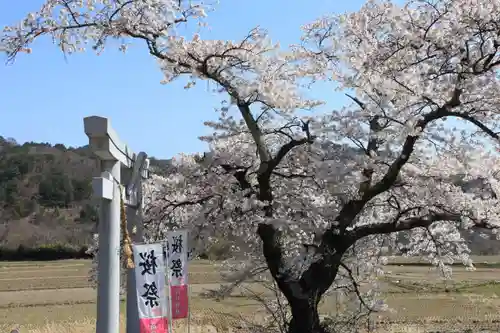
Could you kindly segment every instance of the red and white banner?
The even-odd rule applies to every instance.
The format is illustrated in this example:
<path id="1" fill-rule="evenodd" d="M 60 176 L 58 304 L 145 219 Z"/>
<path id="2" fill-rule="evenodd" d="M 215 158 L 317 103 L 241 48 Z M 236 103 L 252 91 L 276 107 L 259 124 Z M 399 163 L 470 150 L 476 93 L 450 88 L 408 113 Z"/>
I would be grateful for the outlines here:
<path id="1" fill-rule="evenodd" d="M 140 333 L 168 333 L 167 321 L 168 317 L 168 304 L 165 287 L 165 262 L 163 254 L 163 245 L 159 243 L 157 244 L 149 244 L 133 245 L 133 254 L 135 266 L 136 285 L 140 326 Z"/>
<path id="2" fill-rule="evenodd" d="M 170 287 L 171 313 L 173 319 L 178 319 L 187 318 L 189 313 L 188 300 L 188 271 L 187 267 L 188 261 L 188 234 L 187 230 L 177 230 L 168 232 L 167 245 L 167 269 L 168 283 Z"/>

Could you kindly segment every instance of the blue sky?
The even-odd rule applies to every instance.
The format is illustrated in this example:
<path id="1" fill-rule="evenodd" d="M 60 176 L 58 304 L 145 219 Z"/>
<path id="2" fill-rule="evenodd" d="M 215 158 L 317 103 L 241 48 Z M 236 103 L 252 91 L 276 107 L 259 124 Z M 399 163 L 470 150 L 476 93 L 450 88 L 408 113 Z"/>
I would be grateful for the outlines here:
<path id="1" fill-rule="evenodd" d="M 203 125 L 203 121 L 215 118 L 214 107 L 219 106 L 220 97 L 212 94 L 202 85 L 192 90 L 184 90 L 181 82 L 168 85 L 159 85 L 162 76 L 155 60 L 147 54 L 145 47 L 138 43 L 125 55 L 111 48 L 98 57 L 91 52 L 66 58 L 46 37 L 34 43 L 32 55 L 21 54 L 13 65 L 0 65 L 0 135 L 15 138 L 18 142 L 37 141 L 78 146 L 87 144 L 87 138 L 83 131 L 83 117 L 93 115 L 109 117 L 119 136 L 135 151 L 146 151 L 150 155 L 162 158 L 170 157 L 180 152 L 194 152 L 206 150 L 205 145 L 196 138 L 209 132 Z M 284 45 L 297 42 L 300 35 L 300 26 L 326 13 L 351 11 L 359 9 L 364 1 L 360 0 L 343 1 L 325 0 L 308 1 L 272 0 L 237 1 L 221 0 L 218 10 L 209 16 L 208 22 L 212 30 L 206 38 L 238 40 L 256 25 L 269 30 L 272 39 Z M 38 10 L 43 0 L 0 1 L 0 27 L 16 23 L 29 12 Z M 329 96 L 330 107 L 335 107 L 345 100 L 328 89 L 314 93 Z"/>

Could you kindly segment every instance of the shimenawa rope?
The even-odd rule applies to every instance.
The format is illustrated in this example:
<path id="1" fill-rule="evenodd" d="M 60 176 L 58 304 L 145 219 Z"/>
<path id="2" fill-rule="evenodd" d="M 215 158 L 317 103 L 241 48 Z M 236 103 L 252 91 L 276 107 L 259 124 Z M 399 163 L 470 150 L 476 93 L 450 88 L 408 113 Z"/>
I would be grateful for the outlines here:
<path id="1" fill-rule="evenodd" d="M 120 210 L 121 210 L 120 214 L 122 233 L 122 250 L 124 254 L 124 263 L 125 267 L 131 269 L 135 267 L 133 259 L 132 242 L 127 227 L 126 213 L 125 204 L 123 196 L 124 192 L 122 187 L 120 184 Z"/>

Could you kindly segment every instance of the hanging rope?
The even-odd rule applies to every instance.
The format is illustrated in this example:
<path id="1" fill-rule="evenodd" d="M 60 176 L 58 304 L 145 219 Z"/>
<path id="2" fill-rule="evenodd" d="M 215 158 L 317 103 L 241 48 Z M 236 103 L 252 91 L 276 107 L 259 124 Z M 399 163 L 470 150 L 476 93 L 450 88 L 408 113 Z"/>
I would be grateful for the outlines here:
<path id="1" fill-rule="evenodd" d="M 132 242 L 127 227 L 125 203 L 123 196 L 124 191 L 122 186 L 120 183 L 120 214 L 122 234 L 122 251 L 125 257 L 124 260 L 125 267 L 129 269 L 135 268 L 134 261 L 133 262 Z"/>

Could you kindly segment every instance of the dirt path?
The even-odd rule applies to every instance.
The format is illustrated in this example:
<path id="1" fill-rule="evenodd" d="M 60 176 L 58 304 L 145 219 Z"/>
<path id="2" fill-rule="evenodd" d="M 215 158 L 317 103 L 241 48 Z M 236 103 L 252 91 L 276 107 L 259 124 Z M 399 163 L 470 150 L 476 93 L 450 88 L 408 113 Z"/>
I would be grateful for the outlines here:
<path id="1" fill-rule="evenodd" d="M 29 290 L 21 291 L 10 291 L 0 292 L 0 307 L 27 305 L 41 305 L 67 303 L 81 303 L 94 302 L 96 299 L 96 290 L 91 288 L 70 288 L 66 289 Z M 194 284 L 190 285 L 191 296 L 198 295 L 208 290 L 219 288 L 222 284 L 217 283 L 215 284 Z"/>

